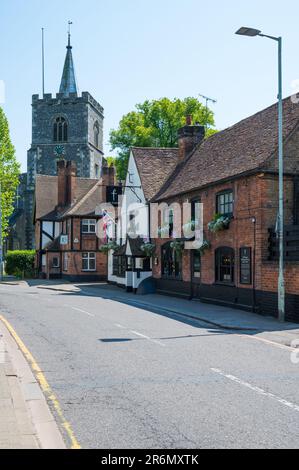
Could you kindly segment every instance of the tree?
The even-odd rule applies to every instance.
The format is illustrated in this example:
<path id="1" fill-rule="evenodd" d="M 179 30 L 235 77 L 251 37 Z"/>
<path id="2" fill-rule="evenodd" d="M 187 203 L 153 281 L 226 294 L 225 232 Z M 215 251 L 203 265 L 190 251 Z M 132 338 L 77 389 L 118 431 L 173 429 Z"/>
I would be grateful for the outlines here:
<path id="1" fill-rule="evenodd" d="M 207 125 L 207 137 L 216 132 L 214 128 L 214 113 L 201 104 L 197 98 L 188 97 L 183 100 L 177 99 L 171 100 L 167 98 L 163 98 L 159 100 L 147 101 L 141 104 L 137 104 L 134 110 L 125 115 L 121 120 L 118 129 L 110 131 L 110 143 L 112 150 L 117 150 L 118 157 L 114 159 L 118 175 L 121 179 L 125 178 L 130 149 L 130 147 L 136 146 L 141 147 L 177 147 L 177 132 L 179 128 L 185 125 L 187 115 L 191 115 L 194 122 L 198 122 L 202 125 Z"/>
<path id="2" fill-rule="evenodd" d="M 8 122 L 6 117 L 2 108 L 0 106 L 0 178 L 1 190 L 2 218 L 2 232 L 4 237 L 7 234 L 8 220 L 14 209 L 14 203 L 17 187 L 19 182 L 20 166 L 15 157 L 15 150 L 10 139 Z"/>

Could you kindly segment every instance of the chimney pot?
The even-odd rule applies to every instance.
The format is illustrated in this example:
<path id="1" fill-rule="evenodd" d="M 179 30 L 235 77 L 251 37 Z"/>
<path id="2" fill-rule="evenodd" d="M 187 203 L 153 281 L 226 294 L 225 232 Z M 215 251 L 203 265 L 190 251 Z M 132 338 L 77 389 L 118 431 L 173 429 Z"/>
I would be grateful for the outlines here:
<path id="1" fill-rule="evenodd" d="M 192 124 L 192 117 L 190 114 L 186 116 L 186 124 L 187 126 L 191 126 Z"/>

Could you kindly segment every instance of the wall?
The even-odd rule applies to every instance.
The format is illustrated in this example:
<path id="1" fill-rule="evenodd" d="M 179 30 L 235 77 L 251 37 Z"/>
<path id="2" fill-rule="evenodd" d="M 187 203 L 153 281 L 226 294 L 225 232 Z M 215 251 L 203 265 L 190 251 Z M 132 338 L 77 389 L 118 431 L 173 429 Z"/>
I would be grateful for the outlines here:
<path id="1" fill-rule="evenodd" d="M 240 179 L 211 187 L 205 190 L 191 193 L 176 200 L 182 203 L 200 196 L 203 204 L 205 237 L 211 242 L 211 248 L 202 257 L 201 285 L 194 288 L 192 292 L 203 298 L 226 302 L 235 305 L 247 306 L 252 309 L 254 303 L 259 312 L 277 315 L 277 279 L 278 263 L 268 261 L 268 229 L 275 226 L 278 207 L 278 185 L 277 176 L 262 173 L 261 174 Z M 190 284 L 191 276 L 191 253 L 185 250 L 183 254 L 183 260 L 182 279 L 173 281 L 161 279 L 161 246 L 168 241 L 159 239 L 155 242 L 157 246 L 158 264 L 153 266 L 153 275 L 158 281 L 158 289 L 168 291 L 179 292 L 183 295 L 190 296 L 191 292 Z M 229 229 L 215 234 L 210 233 L 207 228 L 207 223 L 211 221 L 216 211 L 216 194 L 227 189 L 234 189 L 234 218 L 231 222 Z M 226 246 L 235 249 L 235 286 L 224 286 L 215 284 L 215 249 Z M 289 296 L 288 301 L 289 309 L 288 313 L 289 317 L 294 319 L 294 311 L 296 303 L 292 296 L 297 296 L 299 300 L 299 263 L 291 263 L 286 265 L 286 291 Z M 244 285 L 240 283 L 239 257 L 239 250 L 242 246 L 251 247 L 253 255 L 252 271 L 254 275 L 251 285 Z M 285 222 L 290 225 L 293 221 L 293 181 L 291 177 L 285 177 Z M 299 303 L 298 305 L 298 320 L 299 318 Z M 174 202 L 173 198 L 169 203 Z"/>

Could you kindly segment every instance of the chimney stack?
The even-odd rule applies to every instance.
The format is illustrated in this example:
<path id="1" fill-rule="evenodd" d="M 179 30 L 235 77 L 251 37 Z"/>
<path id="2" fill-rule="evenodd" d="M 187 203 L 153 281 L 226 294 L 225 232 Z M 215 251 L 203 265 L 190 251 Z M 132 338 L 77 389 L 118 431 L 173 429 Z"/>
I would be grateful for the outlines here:
<path id="1" fill-rule="evenodd" d="M 192 126 L 192 118 L 190 114 L 186 118 L 186 125 L 178 130 L 179 161 L 182 162 L 195 148 L 198 144 L 204 140 L 205 134 L 205 127 L 198 124 Z"/>
<path id="2" fill-rule="evenodd" d="M 59 160 L 57 163 L 58 186 L 58 207 L 62 209 L 65 205 L 66 195 L 66 182 L 65 167 L 66 163 L 65 160 Z"/>
<path id="3" fill-rule="evenodd" d="M 66 192 L 66 205 L 70 205 L 75 201 L 76 181 L 77 181 L 76 176 L 77 171 L 75 162 L 69 161 L 68 161 L 66 165 L 66 183 L 67 187 Z"/>
<path id="4" fill-rule="evenodd" d="M 70 205 L 74 202 L 75 197 L 76 181 L 76 166 L 74 162 L 70 161 L 66 162 L 65 160 L 61 160 L 57 162 L 58 186 L 58 208 L 62 209 Z"/>

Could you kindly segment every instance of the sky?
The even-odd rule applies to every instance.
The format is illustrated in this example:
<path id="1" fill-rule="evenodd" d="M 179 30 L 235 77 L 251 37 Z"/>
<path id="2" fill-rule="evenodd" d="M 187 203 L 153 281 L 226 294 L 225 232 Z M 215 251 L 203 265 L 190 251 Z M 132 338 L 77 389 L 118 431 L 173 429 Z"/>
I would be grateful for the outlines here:
<path id="1" fill-rule="evenodd" d="M 231 0 L 215 0 L 211 2 L 197 0 L 0 0 L 0 100 L 1 96 L 1 80 L 5 85 L 5 101 L 2 105 L 8 118 L 12 137 L 22 169 L 26 170 L 26 154 L 31 142 L 31 94 L 41 93 L 41 28 L 45 27 L 46 69 L 46 81 L 45 92 L 58 93 L 66 50 L 68 20 L 72 21 L 72 45 L 77 78 L 80 92 L 88 90 L 105 109 L 104 138 L 106 155 L 111 154 L 109 144 L 109 130 L 117 127 L 122 116 L 133 109 L 136 103 L 149 99 L 169 98 L 206 95 L 217 100 L 212 106 L 215 116 L 217 129 L 223 129 L 275 102 L 277 95 L 277 46 L 275 42 L 267 39 L 236 36 L 235 31 L 241 26 L 252 26 L 270 35 L 283 37 L 283 52 L 284 96 L 293 94 L 292 82 L 299 79 L 299 1 L 253 0 L 243 2 Z"/>

